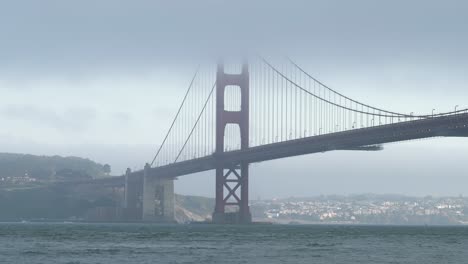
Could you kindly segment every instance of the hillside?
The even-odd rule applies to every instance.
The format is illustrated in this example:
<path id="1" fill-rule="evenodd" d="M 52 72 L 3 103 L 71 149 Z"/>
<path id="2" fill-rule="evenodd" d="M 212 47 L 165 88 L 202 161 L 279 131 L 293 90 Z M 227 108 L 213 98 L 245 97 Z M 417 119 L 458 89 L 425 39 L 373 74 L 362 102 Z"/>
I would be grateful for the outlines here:
<path id="1" fill-rule="evenodd" d="M 66 186 L 52 184 L 52 182 L 65 180 L 70 181 L 104 177 L 110 172 L 110 168 L 90 160 L 76 157 L 40 156 L 22 154 L 0 153 L 0 213 L 0 221 L 28 219 L 47 219 L 51 220 L 64 219 L 83 219 L 90 210 L 99 207 L 120 207 L 123 196 L 123 189 L 116 190 L 92 186 L 70 185 Z M 214 206 L 214 199 L 201 197 L 176 195 L 176 217 L 179 222 L 202 221 L 210 217 Z"/>
<path id="2" fill-rule="evenodd" d="M 47 220 L 57 220 L 86 219 L 87 213 L 95 208 L 103 207 L 112 208 L 120 208 L 122 203 L 123 195 L 122 190 L 118 191 L 106 188 L 88 186 L 54 185 L 45 185 L 40 187 L 23 189 L 4 189 L 0 188 L 0 221 L 13 221 L 38 219 Z M 203 221 L 211 217 L 212 211 L 214 207 L 214 199 L 201 197 L 176 195 L 176 220 L 180 223 L 184 223 L 192 221 Z"/>
<path id="3" fill-rule="evenodd" d="M 99 178 L 103 177 L 110 172 L 108 166 L 97 163 L 90 160 L 76 157 L 44 156 L 39 156 L 23 154 L 0 153 L 0 178 L 11 178 L 27 176 L 42 181 L 51 181 L 61 179 L 78 178 Z"/>
<path id="4" fill-rule="evenodd" d="M 213 198 L 209 198 L 196 196 L 192 196 L 176 195 L 175 200 L 176 198 L 176 218 L 177 222 L 181 223 L 193 221 L 204 221 L 211 218 L 212 211 L 215 205 L 215 201 Z"/>

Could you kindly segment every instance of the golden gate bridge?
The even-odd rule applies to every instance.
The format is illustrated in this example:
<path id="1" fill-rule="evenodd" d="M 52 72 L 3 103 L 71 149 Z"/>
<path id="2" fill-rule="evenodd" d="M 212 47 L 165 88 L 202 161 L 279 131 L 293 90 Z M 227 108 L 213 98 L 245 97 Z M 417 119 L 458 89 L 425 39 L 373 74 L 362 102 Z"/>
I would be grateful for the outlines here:
<path id="1" fill-rule="evenodd" d="M 214 169 L 216 180 L 215 192 L 216 200 L 213 216 L 214 223 L 250 223 L 252 219 L 249 207 L 249 164 L 294 156 L 338 150 L 355 150 L 370 151 L 381 150 L 381 144 L 432 137 L 468 137 L 468 109 L 455 109 L 449 112 L 437 113 L 403 113 L 387 110 L 355 100 L 323 84 L 290 59 L 276 63 L 260 57 L 246 63 L 219 63 L 215 66 L 199 67 L 191 80 L 183 99 L 167 132 L 155 155 L 142 170 L 133 172 L 128 168 L 125 177 L 125 194 L 124 211 L 127 219 L 154 222 L 174 222 L 174 179 L 181 176 Z"/>

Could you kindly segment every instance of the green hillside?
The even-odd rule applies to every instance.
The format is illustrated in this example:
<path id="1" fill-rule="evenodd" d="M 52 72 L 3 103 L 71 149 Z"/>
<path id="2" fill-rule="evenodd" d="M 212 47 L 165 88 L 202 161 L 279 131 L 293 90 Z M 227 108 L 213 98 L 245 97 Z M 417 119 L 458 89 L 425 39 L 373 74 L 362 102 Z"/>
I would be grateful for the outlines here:
<path id="1" fill-rule="evenodd" d="M 90 160 L 76 157 L 44 156 L 38 156 L 22 154 L 0 153 L 0 178 L 13 177 L 22 177 L 26 175 L 30 177 L 35 178 L 41 181 L 62 179 L 77 178 L 99 178 L 103 177 L 110 172 L 108 166 L 96 163 Z"/>

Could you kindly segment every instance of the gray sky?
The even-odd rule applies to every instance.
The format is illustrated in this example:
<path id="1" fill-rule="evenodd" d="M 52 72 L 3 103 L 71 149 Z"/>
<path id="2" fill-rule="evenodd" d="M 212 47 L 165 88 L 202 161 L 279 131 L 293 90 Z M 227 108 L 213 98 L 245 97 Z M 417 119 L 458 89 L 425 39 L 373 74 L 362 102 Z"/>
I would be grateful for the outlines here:
<path id="1" fill-rule="evenodd" d="M 451 111 L 456 104 L 468 108 L 468 4 L 464 1 L 369 1 L 209 1 L 127 1 L 111 0 L 51 1 L 16 0 L 0 2 L 0 147 L 0 151 L 51 155 L 55 154 L 83 156 L 112 164 L 115 173 L 121 172 L 127 167 L 140 167 L 150 159 L 166 131 L 198 63 L 225 54 L 265 53 L 290 56 L 308 71 L 328 85 L 351 97 L 387 109 L 403 112 Z M 464 165 L 468 139 L 434 139 L 389 145 L 384 152 L 375 153 L 339 152 L 307 156 L 253 165 L 251 175 L 251 198 L 264 197 L 307 196 L 331 193 L 358 193 L 362 192 L 445 195 L 468 194 L 468 170 Z M 214 173 L 180 178 L 176 185 L 177 192 L 214 196 Z"/>

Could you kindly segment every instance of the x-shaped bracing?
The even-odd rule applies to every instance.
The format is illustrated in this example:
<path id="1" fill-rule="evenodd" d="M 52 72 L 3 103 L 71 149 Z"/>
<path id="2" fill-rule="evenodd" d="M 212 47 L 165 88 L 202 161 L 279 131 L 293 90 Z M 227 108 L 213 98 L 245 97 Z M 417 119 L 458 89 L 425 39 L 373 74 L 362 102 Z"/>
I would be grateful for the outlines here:
<path id="1" fill-rule="evenodd" d="M 240 188 L 242 184 L 241 179 L 242 181 L 242 177 L 238 171 L 241 167 L 233 167 L 228 169 L 228 170 L 224 176 L 224 184 L 223 182 L 224 187 L 227 191 L 227 194 L 223 200 L 224 200 L 225 205 L 240 205 L 241 199 L 237 194 L 236 191 Z M 235 202 L 229 202 L 227 201 L 231 198 L 235 198 Z M 232 188 L 229 184 L 229 183 L 235 183 L 235 184 Z M 235 177 L 229 177 L 233 175 Z"/>

